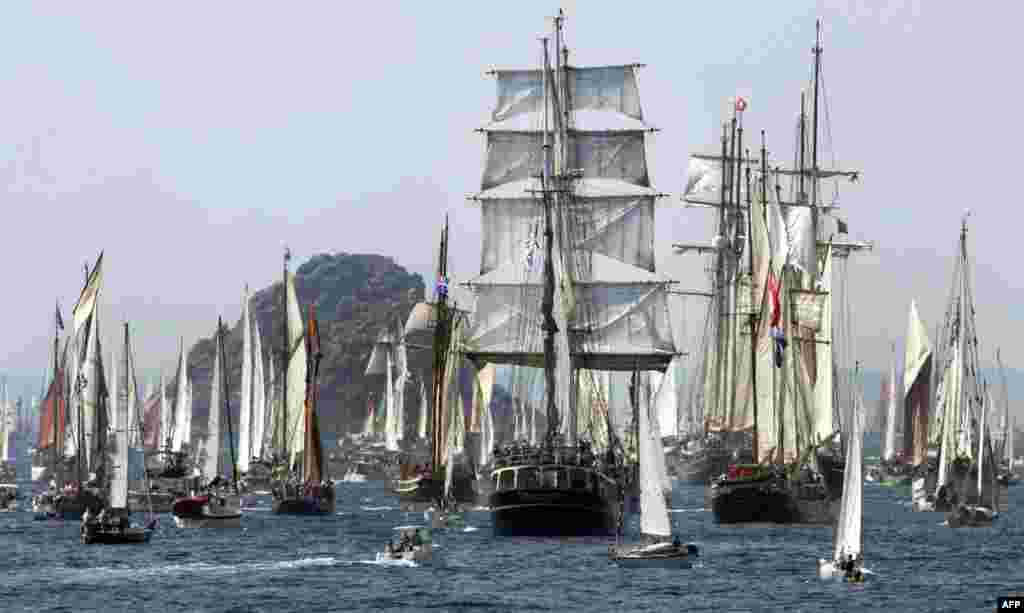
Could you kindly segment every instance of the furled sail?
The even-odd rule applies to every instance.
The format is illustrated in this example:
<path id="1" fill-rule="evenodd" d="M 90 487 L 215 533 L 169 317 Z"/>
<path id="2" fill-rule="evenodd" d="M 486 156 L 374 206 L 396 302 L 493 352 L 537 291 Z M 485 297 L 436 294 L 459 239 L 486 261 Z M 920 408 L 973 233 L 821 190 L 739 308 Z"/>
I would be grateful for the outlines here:
<path id="1" fill-rule="evenodd" d="M 307 369 L 307 360 L 304 329 L 301 312 L 295 290 L 295 274 L 288 272 L 286 288 L 287 312 L 287 336 L 288 348 L 287 371 L 287 405 L 284 409 L 287 426 L 288 447 L 294 467 L 298 458 L 302 456 L 306 438 L 305 425 L 305 400 Z"/>
<path id="2" fill-rule="evenodd" d="M 252 401 L 253 395 L 251 324 L 249 313 L 249 294 L 247 285 L 244 291 L 240 325 L 242 336 L 241 363 L 241 389 L 239 407 L 239 431 L 238 454 L 238 470 L 242 473 L 248 472 L 253 449 L 252 441 L 253 429 Z"/>

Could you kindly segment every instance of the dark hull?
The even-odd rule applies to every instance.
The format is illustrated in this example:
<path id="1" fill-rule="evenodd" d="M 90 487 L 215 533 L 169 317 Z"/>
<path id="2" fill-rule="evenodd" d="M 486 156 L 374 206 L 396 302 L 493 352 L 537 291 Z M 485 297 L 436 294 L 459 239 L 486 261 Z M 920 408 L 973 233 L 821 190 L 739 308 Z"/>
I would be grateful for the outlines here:
<path id="1" fill-rule="evenodd" d="M 730 465 L 740 463 L 752 463 L 752 451 L 748 437 L 733 435 L 728 442 L 718 439 L 712 444 L 705 443 L 704 447 L 689 454 L 680 454 L 679 458 L 675 465 L 675 471 L 678 479 L 694 483 L 709 483 L 716 478 L 726 473 Z"/>
<path id="2" fill-rule="evenodd" d="M 273 513 L 277 514 L 298 515 L 328 515 L 335 513 L 336 503 L 334 497 L 324 498 L 305 497 L 297 498 L 280 498 L 273 496 L 271 509 Z"/>
<path id="3" fill-rule="evenodd" d="M 586 491 L 539 489 L 503 490 L 492 494 L 489 501 L 493 516 L 495 534 L 502 536 L 606 536 L 614 533 L 617 523 L 617 513 L 610 501 L 592 492 Z"/>
<path id="4" fill-rule="evenodd" d="M 445 482 L 426 479 L 422 479 L 413 483 L 409 481 L 396 482 L 395 493 L 403 509 L 422 510 L 421 508 L 435 504 L 442 496 Z M 468 475 L 453 476 L 452 483 L 452 496 L 458 504 L 470 505 L 477 503 L 477 494 L 474 486 L 475 478 Z"/>
<path id="5" fill-rule="evenodd" d="M 762 523 L 823 525 L 833 523 L 838 516 L 840 503 L 838 498 L 833 498 L 819 486 L 807 486 L 791 483 L 783 479 L 767 479 L 758 481 L 723 481 L 709 488 L 710 504 L 717 523 L 722 524 Z"/>
<path id="6" fill-rule="evenodd" d="M 81 540 L 83 544 L 104 544 L 108 545 L 129 544 L 139 544 L 148 543 L 152 534 L 152 530 L 146 530 L 135 528 L 131 528 L 123 532 L 112 529 L 88 527 L 83 527 L 81 535 Z"/>

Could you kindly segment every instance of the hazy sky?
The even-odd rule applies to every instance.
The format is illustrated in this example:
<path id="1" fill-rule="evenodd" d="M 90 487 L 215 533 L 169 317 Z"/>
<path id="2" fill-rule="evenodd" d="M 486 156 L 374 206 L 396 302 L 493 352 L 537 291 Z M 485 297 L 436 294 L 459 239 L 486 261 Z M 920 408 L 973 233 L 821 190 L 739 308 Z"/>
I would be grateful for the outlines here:
<path id="1" fill-rule="evenodd" d="M 451 266 L 462 281 L 479 267 L 479 212 L 463 199 L 479 187 L 483 149 L 479 128 L 495 102 L 495 84 L 483 72 L 493 67 L 534 67 L 556 2 L 518 2 L 500 9 L 490 3 L 378 2 L 366 3 L 188 3 L 8 3 L 0 34 L 0 172 L 5 188 L 0 252 L 6 273 L 0 332 L 0 372 L 39 373 L 49 358 L 54 300 L 59 298 L 66 320 L 83 282 L 83 263 L 106 250 L 101 316 L 107 338 L 125 317 L 133 323 L 139 367 L 173 369 L 180 334 L 190 343 L 213 330 L 218 314 L 237 319 L 244 283 L 261 288 L 280 276 L 282 243 L 290 244 L 300 263 L 318 251 L 381 252 L 429 278 L 437 227 L 444 211 L 452 213 Z M 943 311 L 962 210 L 971 206 L 975 288 L 983 353 L 991 357 L 998 342 L 1009 365 L 1024 365 L 1023 323 L 1012 309 L 1024 301 L 1024 278 L 1018 266 L 1021 221 L 1012 181 L 1020 162 L 1011 148 L 1022 140 L 1018 117 L 1019 27 L 1023 11 L 1015 2 L 968 6 L 953 2 L 823 3 L 684 3 L 564 2 L 572 61 L 579 65 L 642 62 L 641 97 L 646 118 L 660 129 L 649 151 L 654 186 L 677 196 L 658 209 L 659 269 L 690 287 L 705 286 L 700 262 L 671 255 L 671 241 L 710 239 L 708 212 L 679 206 L 689 151 L 716 143 L 725 100 L 739 92 L 748 96 L 747 127 L 767 130 L 769 147 L 782 160 L 791 156 L 800 91 L 808 82 L 816 16 L 823 19 L 824 75 L 835 155 L 844 167 L 862 169 L 862 183 L 842 192 L 840 202 L 854 238 L 875 239 L 878 249 L 850 263 L 859 357 L 871 367 L 885 367 L 890 339 L 902 343 L 910 298 L 916 298 L 930 328 Z"/>

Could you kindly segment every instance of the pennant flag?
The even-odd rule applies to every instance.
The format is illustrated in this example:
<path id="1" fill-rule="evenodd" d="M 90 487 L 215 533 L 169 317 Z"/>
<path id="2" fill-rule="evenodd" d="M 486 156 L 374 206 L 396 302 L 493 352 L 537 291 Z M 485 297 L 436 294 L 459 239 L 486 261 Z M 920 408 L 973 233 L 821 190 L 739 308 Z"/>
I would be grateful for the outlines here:
<path id="1" fill-rule="evenodd" d="M 72 332 L 76 335 L 81 327 L 93 313 L 100 289 L 102 278 L 102 271 L 103 253 L 101 252 L 92 270 L 89 275 L 86 285 L 82 292 L 78 301 L 72 312 L 73 324 Z"/>

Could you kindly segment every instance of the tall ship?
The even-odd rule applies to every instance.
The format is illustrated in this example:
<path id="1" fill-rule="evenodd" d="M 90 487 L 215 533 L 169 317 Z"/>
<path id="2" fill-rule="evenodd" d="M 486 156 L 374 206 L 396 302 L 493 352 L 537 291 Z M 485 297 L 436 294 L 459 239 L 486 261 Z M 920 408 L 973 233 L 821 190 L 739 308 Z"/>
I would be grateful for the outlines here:
<path id="1" fill-rule="evenodd" d="M 831 216 L 835 207 L 822 203 L 822 180 L 843 180 L 857 180 L 858 172 L 820 168 L 818 148 L 821 57 L 820 23 L 814 51 L 812 109 L 809 117 L 802 94 L 794 168 L 768 161 L 763 131 L 759 156 L 752 156 L 745 150 L 743 116 L 747 103 L 741 96 L 733 101 L 733 117 L 724 124 L 718 153 L 692 155 L 685 200 L 717 210 L 717 234 L 711 244 L 697 246 L 696 251 L 713 254 L 715 259 L 712 298 L 713 341 L 706 344 L 703 464 L 704 476 L 710 480 L 705 496 L 719 523 L 831 523 L 838 514 L 845 464 L 840 434 L 842 427 L 839 409 L 857 403 L 848 347 L 850 324 L 846 296 L 833 300 L 833 272 L 844 275 L 850 253 L 871 248 L 871 243 L 849 241 L 846 221 L 835 218 L 835 233 L 826 234 L 822 216 Z"/>
<path id="2" fill-rule="evenodd" d="M 941 326 L 934 377 L 937 383 L 931 405 L 935 412 L 930 412 L 927 400 L 908 401 L 914 408 L 914 457 L 915 469 L 912 486 L 912 502 L 915 510 L 949 512 L 963 505 L 984 506 L 995 512 L 1005 512 L 1008 506 L 1007 484 L 997 479 L 998 467 L 987 417 L 991 409 L 987 382 L 982 379 L 980 356 L 981 350 L 977 333 L 968 242 L 967 214 L 961 226 L 951 293 Z M 917 340 L 909 336 L 908 343 Z"/>
<path id="3" fill-rule="evenodd" d="M 304 326 L 295 288 L 295 276 L 289 271 L 290 251 L 286 250 L 284 261 L 284 278 L 282 286 L 283 345 L 282 352 L 282 397 L 281 410 L 276 412 L 273 427 L 272 512 L 279 514 L 318 515 L 334 513 L 336 504 L 334 486 L 326 474 L 317 413 L 318 389 L 317 384 L 321 355 L 317 321 L 311 304 L 307 331 Z"/>
<path id="4" fill-rule="evenodd" d="M 483 242 L 480 275 L 466 284 L 477 297 L 472 321 L 461 342 L 466 356 L 480 367 L 487 364 L 502 365 L 515 378 L 528 369 L 543 373 L 543 385 L 536 395 L 524 389 L 516 399 L 525 407 L 544 407 L 529 417 L 538 431 L 537 440 L 505 441 L 492 451 L 489 502 L 497 535 L 559 535 L 612 534 L 621 514 L 625 496 L 635 490 L 635 471 L 627 471 L 620 435 L 624 419 L 613 424 L 608 395 L 609 380 L 664 371 L 676 354 L 667 303 L 669 281 L 654 272 L 654 203 L 661 194 L 651 187 L 646 158 L 646 135 L 652 130 L 642 114 L 636 76 L 638 64 L 591 67 L 571 66 L 563 32 L 564 14 L 555 17 L 552 37 L 543 39 L 540 69 L 496 71 L 498 101 L 484 130 L 487 152 L 480 192 L 473 197 L 481 209 Z"/>

